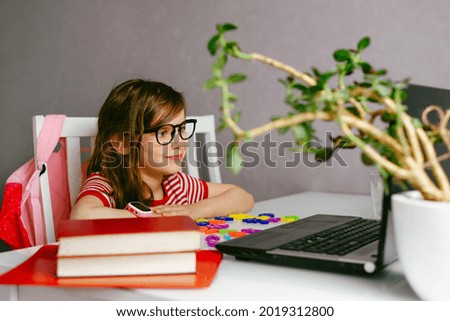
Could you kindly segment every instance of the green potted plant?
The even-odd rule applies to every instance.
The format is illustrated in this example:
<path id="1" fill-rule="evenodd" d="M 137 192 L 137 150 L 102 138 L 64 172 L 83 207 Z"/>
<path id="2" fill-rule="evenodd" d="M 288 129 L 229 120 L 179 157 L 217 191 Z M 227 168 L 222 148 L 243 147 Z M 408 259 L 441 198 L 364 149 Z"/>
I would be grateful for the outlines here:
<path id="1" fill-rule="evenodd" d="M 404 103 L 407 81 L 397 82 L 390 80 L 385 69 L 377 69 L 363 59 L 362 53 L 370 44 L 370 37 L 361 38 L 355 49 L 338 49 L 333 55 L 336 65 L 334 69 L 323 72 L 314 67 L 311 73 L 302 72 L 289 65 L 258 53 L 245 53 L 237 42 L 226 38 L 228 32 L 238 29 L 235 25 L 228 23 L 217 25 L 217 32 L 209 41 L 207 46 L 210 53 L 216 57 L 211 66 L 212 77 L 205 82 L 205 89 L 219 89 L 221 93 L 221 128 L 228 128 L 234 133 L 234 140 L 227 150 L 227 164 L 234 173 L 239 173 L 242 161 L 239 145 L 275 129 L 283 133 L 291 132 L 298 151 L 315 154 L 317 160 L 327 160 L 336 148 L 361 148 L 363 163 L 375 165 L 386 182 L 391 177 L 399 184 L 409 185 L 416 191 L 393 195 L 394 226 L 400 260 L 408 280 L 419 295 L 425 299 L 450 298 L 450 278 L 445 275 L 450 268 L 450 258 L 443 258 L 444 262 L 429 263 L 450 252 L 450 239 L 447 232 L 450 227 L 450 182 L 441 165 L 440 161 L 450 156 L 450 133 L 447 127 L 450 116 L 450 110 L 444 110 L 437 106 L 430 106 L 424 110 L 421 120 L 410 116 Z M 236 95 L 230 91 L 230 86 L 245 81 L 248 77 L 243 73 L 226 74 L 224 69 L 232 58 L 247 61 L 254 61 L 271 66 L 285 73 L 287 78 L 281 80 L 285 93 L 285 103 L 292 108 L 285 116 L 275 116 L 265 124 L 251 129 L 244 129 L 239 125 L 240 113 L 235 111 Z M 342 132 L 332 139 L 333 146 L 328 148 L 313 146 L 314 129 L 313 125 L 316 120 L 336 122 Z M 443 142 L 449 151 L 439 156 L 434 147 L 437 142 Z M 429 113 L 436 113 L 440 118 L 440 123 L 432 124 L 428 119 Z M 427 244 L 434 243 L 433 250 L 420 244 L 422 238 Z M 428 260 L 425 265 L 417 262 L 419 257 L 422 262 Z M 431 236 L 439 238 L 434 242 Z M 435 271 L 429 271 L 432 264 Z M 422 230 L 428 226 L 430 230 Z"/>

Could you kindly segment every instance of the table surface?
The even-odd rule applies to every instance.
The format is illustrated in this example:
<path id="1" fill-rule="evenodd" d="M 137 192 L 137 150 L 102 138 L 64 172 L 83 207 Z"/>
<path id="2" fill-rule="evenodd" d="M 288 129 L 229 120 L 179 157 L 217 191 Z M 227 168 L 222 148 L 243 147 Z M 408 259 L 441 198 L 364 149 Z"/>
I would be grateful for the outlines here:
<path id="1" fill-rule="evenodd" d="M 383 271 L 371 276 L 351 275 L 271 265 L 257 262 L 238 261 L 232 256 L 225 255 L 215 278 L 209 288 L 197 289 L 98 289 L 19 286 L 17 294 L 15 286 L 0 286 L 0 299 L 41 300 L 188 300 L 211 301 L 236 300 L 363 300 L 418 300 L 405 279 L 398 261 L 386 267 Z M 371 201 L 370 196 L 307 192 L 255 203 L 251 215 L 270 211 L 278 216 L 295 216 L 304 217 L 315 214 L 338 214 L 371 217 Z M 26 260 L 37 248 L 0 253 L 0 273 L 5 272 Z"/>

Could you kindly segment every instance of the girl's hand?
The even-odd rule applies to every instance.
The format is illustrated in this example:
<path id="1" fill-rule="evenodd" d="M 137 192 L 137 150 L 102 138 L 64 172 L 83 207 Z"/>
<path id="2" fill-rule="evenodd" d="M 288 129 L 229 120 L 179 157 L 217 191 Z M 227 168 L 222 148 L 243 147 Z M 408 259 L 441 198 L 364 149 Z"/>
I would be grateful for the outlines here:
<path id="1" fill-rule="evenodd" d="M 178 216 L 183 215 L 191 217 L 192 219 L 196 219 L 197 217 L 194 204 L 190 204 L 192 205 L 164 205 L 156 206 L 151 208 L 154 214 L 162 216 Z"/>
<path id="2" fill-rule="evenodd" d="M 253 196 L 241 188 L 230 184 L 210 183 L 208 181 L 208 198 L 201 200 L 196 203 L 187 205 L 163 205 L 152 207 L 151 208 L 155 216 L 168 216 L 185 215 L 190 217 L 194 220 L 200 218 L 210 218 L 210 217 L 227 215 L 231 213 L 238 213 L 250 211 L 254 204 Z"/>

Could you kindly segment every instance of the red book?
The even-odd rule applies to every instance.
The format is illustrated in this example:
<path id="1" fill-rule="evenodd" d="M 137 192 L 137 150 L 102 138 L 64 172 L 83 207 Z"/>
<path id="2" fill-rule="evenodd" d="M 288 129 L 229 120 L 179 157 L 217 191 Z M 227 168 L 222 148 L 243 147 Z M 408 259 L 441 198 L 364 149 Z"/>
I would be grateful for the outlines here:
<path id="1" fill-rule="evenodd" d="M 197 225 L 189 216 L 173 216 L 171 217 L 131 218 L 84 220 L 65 220 L 61 222 L 58 235 L 59 241 L 58 257 L 88 256 L 97 255 L 115 255 L 153 253 L 179 252 L 194 251 L 200 249 L 201 241 L 201 234 Z"/>
<path id="2" fill-rule="evenodd" d="M 187 252 L 147 253 L 140 254 L 108 255 L 75 256 L 67 257 L 57 256 L 57 277 L 81 277 L 135 275 L 173 274 L 184 274 L 196 272 L 196 251 L 189 251 Z"/>

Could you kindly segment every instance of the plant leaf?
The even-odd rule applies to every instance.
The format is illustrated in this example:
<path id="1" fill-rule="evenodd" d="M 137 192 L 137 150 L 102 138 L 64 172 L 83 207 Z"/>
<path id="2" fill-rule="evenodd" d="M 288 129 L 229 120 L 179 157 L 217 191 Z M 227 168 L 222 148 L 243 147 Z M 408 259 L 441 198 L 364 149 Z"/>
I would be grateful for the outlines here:
<path id="1" fill-rule="evenodd" d="M 343 137 L 339 136 L 331 140 L 333 140 L 333 148 L 339 148 L 348 149 L 352 149 L 356 147 L 356 146 L 351 140 L 346 137 Z"/>
<path id="2" fill-rule="evenodd" d="M 237 96 L 235 94 L 231 93 L 229 93 L 228 96 L 228 101 L 231 102 L 236 102 L 237 100 Z"/>
<path id="3" fill-rule="evenodd" d="M 358 65 L 360 65 L 364 74 L 367 74 L 372 73 L 372 67 L 369 63 L 365 62 L 362 62 Z"/>
<path id="4" fill-rule="evenodd" d="M 376 92 L 380 94 L 382 97 L 386 97 L 390 96 L 391 92 L 391 88 L 390 88 L 387 86 L 378 84 L 375 88 L 374 88 Z"/>
<path id="5" fill-rule="evenodd" d="M 359 110 L 358 112 L 357 108 L 353 107 L 347 107 L 346 110 L 350 112 L 352 114 L 356 116 L 359 116 Z"/>
<path id="6" fill-rule="evenodd" d="M 350 61 L 351 59 L 351 54 L 349 50 L 345 49 L 340 49 L 336 51 L 335 51 L 333 55 L 334 59 L 339 62 Z"/>
<path id="7" fill-rule="evenodd" d="M 310 138 L 308 135 L 308 133 L 304 127 L 305 126 L 299 125 L 295 126 L 292 126 L 291 129 L 293 135 L 295 139 L 296 145 L 302 145 L 310 140 Z"/>
<path id="8" fill-rule="evenodd" d="M 416 118 L 412 118 L 411 120 L 414 127 L 417 128 L 423 128 L 423 125 L 420 119 Z"/>
<path id="9" fill-rule="evenodd" d="M 291 128 L 287 127 L 282 127 L 278 129 L 279 134 L 282 135 L 286 134 L 289 130 Z"/>
<path id="10" fill-rule="evenodd" d="M 351 75 L 353 72 L 355 68 L 355 65 L 352 63 L 348 63 L 347 65 L 346 63 L 344 70 L 345 68 L 345 74 L 347 75 Z"/>
<path id="11" fill-rule="evenodd" d="M 218 128 L 217 127 L 217 132 L 223 131 L 224 129 L 228 127 L 227 123 L 225 122 L 223 118 L 220 119 L 220 124 Z"/>
<path id="12" fill-rule="evenodd" d="M 320 77 L 322 75 L 319 69 L 315 67 L 313 67 L 312 70 L 314 74 L 316 77 Z"/>
<path id="13" fill-rule="evenodd" d="M 396 118 L 397 117 L 393 114 L 391 114 L 387 112 L 383 112 L 381 115 L 381 120 L 384 122 L 388 123 L 394 121 Z"/>
<path id="14" fill-rule="evenodd" d="M 232 23 L 226 23 L 222 25 L 220 25 L 219 30 L 221 32 L 226 32 L 234 30 L 238 29 L 237 28 L 237 26 Z"/>
<path id="15" fill-rule="evenodd" d="M 228 54 L 234 57 L 237 57 L 237 52 L 241 51 L 240 50 L 238 43 L 234 41 L 229 41 L 231 42 L 227 42 L 224 47 L 224 51 Z"/>
<path id="16" fill-rule="evenodd" d="M 363 164 L 369 166 L 374 165 L 374 164 L 373 160 L 368 157 L 365 153 L 361 153 L 361 160 Z"/>
<path id="17" fill-rule="evenodd" d="M 321 84 L 323 87 L 328 81 L 328 80 L 336 74 L 336 72 L 332 71 L 333 72 L 328 72 L 324 73 L 319 76 L 317 76 L 317 82 Z"/>
<path id="18" fill-rule="evenodd" d="M 236 175 L 240 172 L 242 168 L 242 164 L 243 160 L 240 151 L 239 146 L 238 147 L 235 143 L 228 145 L 227 150 L 226 165 L 234 175 Z"/>
<path id="19" fill-rule="evenodd" d="M 361 39 L 358 43 L 357 47 L 357 51 L 359 52 L 366 48 L 370 45 L 370 37 L 365 37 Z"/>
<path id="20" fill-rule="evenodd" d="M 236 123 L 238 123 L 239 122 L 241 118 L 241 114 L 243 113 L 240 112 L 235 113 L 232 117 L 233 121 Z"/>
<path id="21" fill-rule="evenodd" d="M 208 50 L 211 55 L 214 56 L 219 48 L 219 41 L 220 35 L 214 35 L 209 41 L 207 45 Z"/>
<path id="22" fill-rule="evenodd" d="M 205 88 L 203 89 L 210 90 L 218 87 L 218 79 L 216 78 L 211 78 L 206 81 L 205 82 L 203 86 Z"/>
<path id="23" fill-rule="evenodd" d="M 222 54 L 220 54 L 216 62 L 215 66 L 220 69 L 224 69 L 223 68 L 226 64 L 227 63 L 227 59 L 228 59 L 226 54 L 222 52 Z"/>
<path id="24" fill-rule="evenodd" d="M 315 157 L 316 161 L 322 162 L 326 162 L 329 158 L 330 159 L 333 153 L 333 152 L 332 148 L 326 147 L 324 148 L 318 148 L 315 153 Z"/>
<path id="25" fill-rule="evenodd" d="M 296 83 L 291 87 L 297 89 L 301 91 L 305 90 L 306 88 L 307 87 L 299 83 Z"/>
<path id="26" fill-rule="evenodd" d="M 227 82 L 231 84 L 232 83 L 238 83 L 243 81 L 247 79 L 247 76 L 245 74 L 239 73 L 238 73 L 230 75 L 227 79 Z"/>

